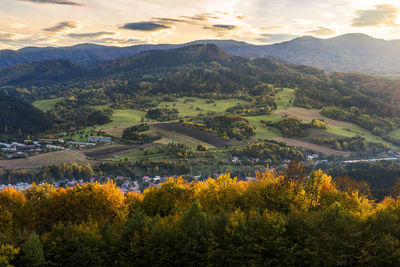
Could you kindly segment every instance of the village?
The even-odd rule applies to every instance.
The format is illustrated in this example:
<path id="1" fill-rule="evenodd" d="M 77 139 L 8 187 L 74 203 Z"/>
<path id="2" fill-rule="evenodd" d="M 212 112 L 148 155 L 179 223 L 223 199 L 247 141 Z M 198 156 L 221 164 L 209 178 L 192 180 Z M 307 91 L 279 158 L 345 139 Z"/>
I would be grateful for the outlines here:
<path id="1" fill-rule="evenodd" d="M 88 142 L 81 142 L 69 141 L 67 142 L 63 139 L 48 139 L 28 140 L 24 140 L 24 143 L 14 142 L 8 143 L 0 142 L 0 158 L 6 159 L 25 158 L 36 155 L 56 151 L 65 150 L 66 148 L 81 147 L 87 147 L 94 146 L 100 143 L 111 143 L 111 137 L 93 136 L 89 136 L 87 139 Z"/>

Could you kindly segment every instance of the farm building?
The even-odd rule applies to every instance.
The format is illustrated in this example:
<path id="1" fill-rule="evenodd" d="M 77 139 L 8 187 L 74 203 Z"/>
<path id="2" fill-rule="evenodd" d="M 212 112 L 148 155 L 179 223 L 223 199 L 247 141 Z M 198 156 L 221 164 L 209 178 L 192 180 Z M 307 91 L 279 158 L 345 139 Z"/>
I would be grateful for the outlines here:
<path id="1" fill-rule="evenodd" d="M 88 138 L 88 142 L 106 143 L 110 143 L 111 141 L 111 137 L 107 137 L 95 136 L 89 136 Z"/>

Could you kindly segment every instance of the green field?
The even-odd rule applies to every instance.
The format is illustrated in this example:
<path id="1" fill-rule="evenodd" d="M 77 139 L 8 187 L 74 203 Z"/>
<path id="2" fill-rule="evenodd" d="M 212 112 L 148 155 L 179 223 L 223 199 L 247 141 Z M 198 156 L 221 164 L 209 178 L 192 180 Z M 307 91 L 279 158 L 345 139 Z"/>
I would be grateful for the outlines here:
<path id="1" fill-rule="evenodd" d="M 97 134 L 93 129 L 93 127 L 88 127 L 81 131 L 76 131 L 67 135 L 64 136 L 65 139 L 69 139 L 76 142 L 87 142 L 87 137 L 90 136 L 97 136 Z"/>
<path id="2" fill-rule="evenodd" d="M 388 134 L 389 136 L 395 139 L 400 139 L 400 129 L 397 129 L 393 131 Z"/>
<path id="3" fill-rule="evenodd" d="M 33 104 L 33 106 L 39 109 L 44 112 L 46 112 L 54 108 L 56 104 L 60 102 L 65 98 L 62 97 L 58 97 L 60 98 L 50 99 L 34 101 Z"/>
<path id="4" fill-rule="evenodd" d="M 99 130 L 112 128 L 140 123 L 142 118 L 143 118 L 147 121 L 146 117 L 145 119 L 146 112 L 137 110 L 115 109 L 113 115 L 113 121 L 109 123 L 97 126 Z"/>
<path id="5" fill-rule="evenodd" d="M 381 138 L 372 134 L 372 133 L 367 130 L 355 125 L 349 126 L 329 126 L 328 124 L 328 127 L 327 132 L 331 133 L 335 135 L 347 137 L 353 137 L 358 135 L 364 137 L 367 141 L 377 143 L 381 143 L 386 144 L 392 149 L 397 150 L 400 148 L 399 147 L 391 143 L 385 141 Z"/>
<path id="6" fill-rule="evenodd" d="M 189 98 L 178 98 L 177 101 L 171 102 L 162 102 L 157 106 L 159 107 L 176 108 L 179 112 L 179 117 L 190 117 L 199 115 L 201 113 L 205 113 L 210 111 L 218 113 L 223 113 L 227 109 L 231 107 L 236 106 L 238 103 L 243 104 L 248 104 L 248 102 L 243 100 L 237 99 L 231 99 L 215 100 L 214 103 L 206 103 L 208 99 L 203 99 L 195 97 L 191 97 Z"/>
<path id="7" fill-rule="evenodd" d="M 280 136 L 282 136 L 280 130 L 272 127 L 265 127 L 261 122 L 262 120 L 276 122 L 280 120 L 281 118 L 280 116 L 272 114 L 269 115 L 248 116 L 245 117 L 252 125 L 256 127 L 256 134 L 255 138 L 258 139 L 262 139 L 262 140 Z"/>
<path id="8" fill-rule="evenodd" d="M 292 106 L 293 106 L 293 101 L 294 101 L 295 97 L 295 90 L 293 89 L 288 88 L 284 88 L 278 92 L 275 96 L 275 101 L 277 105 L 277 110 L 286 109 Z M 290 99 L 292 102 L 292 103 L 290 103 Z"/>

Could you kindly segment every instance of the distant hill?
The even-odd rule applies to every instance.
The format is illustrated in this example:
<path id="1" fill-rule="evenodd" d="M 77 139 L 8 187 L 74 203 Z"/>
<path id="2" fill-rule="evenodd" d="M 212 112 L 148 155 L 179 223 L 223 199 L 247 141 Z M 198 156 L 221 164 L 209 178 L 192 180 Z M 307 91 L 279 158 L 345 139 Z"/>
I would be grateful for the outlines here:
<path id="1" fill-rule="evenodd" d="M 230 40 L 202 40 L 176 45 L 167 44 L 155 45 L 141 45 L 126 47 L 115 47 L 90 44 L 81 44 L 76 46 L 55 48 L 51 47 L 42 48 L 34 47 L 24 48 L 16 51 L 10 50 L 0 50 L 0 67 L 7 67 L 31 61 L 42 61 L 54 59 L 64 59 L 76 62 L 91 62 L 91 64 L 121 57 L 131 56 L 144 51 L 172 49 L 191 45 L 212 43 L 217 45 L 226 52 L 233 55 L 251 58 L 256 57 L 269 57 L 276 58 L 287 62 L 318 67 L 328 71 L 355 72 L 378 74 L 395 74 L 400 73 L 400 40 L 389 41 L 378 39 L 362 34 L 347 34 L 329 39 L 322 39 L 311 37 L 302 37 L 286 42 L 270 45 L 256 45 Z"/>

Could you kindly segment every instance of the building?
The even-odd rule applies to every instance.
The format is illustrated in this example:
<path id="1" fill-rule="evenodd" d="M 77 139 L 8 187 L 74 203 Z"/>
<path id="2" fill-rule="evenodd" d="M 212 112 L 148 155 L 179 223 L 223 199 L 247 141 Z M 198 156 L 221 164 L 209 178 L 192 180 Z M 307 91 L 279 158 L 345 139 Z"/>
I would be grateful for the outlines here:
<path id="1" fill-rule="evenodd" d="M 110 143 L 111 141 L 111 137 L 94 136 L 89 136 L 88 138 L 88 142 L 105 143 Z"/>

